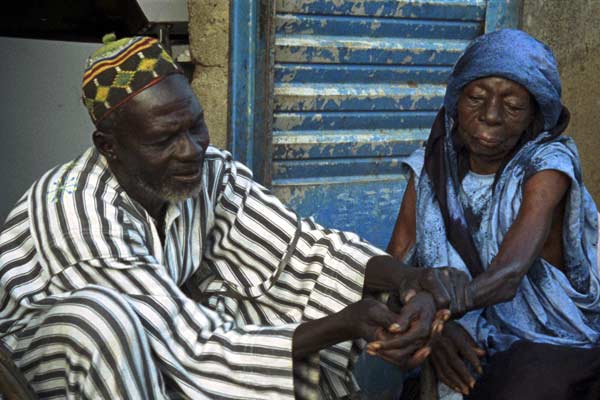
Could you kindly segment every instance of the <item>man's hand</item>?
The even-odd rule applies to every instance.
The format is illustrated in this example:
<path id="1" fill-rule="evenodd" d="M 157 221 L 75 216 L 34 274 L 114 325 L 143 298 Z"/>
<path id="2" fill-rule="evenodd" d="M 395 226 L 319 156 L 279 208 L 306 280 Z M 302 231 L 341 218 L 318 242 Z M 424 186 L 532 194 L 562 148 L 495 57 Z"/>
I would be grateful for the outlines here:
<path id="1" fill-rule="evenodd" d="M 375 341 L 369 343 L 367 348 L 370 355 L 378 356 L 406 370 L 413 368 L 422 363 L 427 357 L 431 350 L 429 346 L 430 336 L 441 333 L 444 323 L 448 319 L 450 314 L 448 310 L 443 310 L 436 312 L 435 304 L 431 295 L 425 292 L 420 292 L 411 298 L 399 311 L 392 309 L 399 312 L 399 317 L 388 331 L 380 330 L 376 332 L 377 337 Z"/>
<path id="2" fill-rule="evenodd" d="M 479 358 L 485 356 L 485 351 L 478 346 L 471 337 L 458 323 L 450 322 L 444 328 L 442 335 L 432 340 L 432 360 L 438 379 L 449 387 L 458 392 L 467 395 L 475 384 L 475 379 L 471 374 L 465 362 L 469 362 L 478 373 L 482 373 L 481 364 Z"/>
<path id="3" fill-rule="evenodd" d="M 293 344 L 293 355 L 295 359 L 302 359 L 308 355 L 337 343 L 349 340 L 362 338 L 368 341 L 372 341 L 379 337 L 377 333 L 388 331 L 392 332 L 398 329 L 397 322 L 401 322 L 400 315 L 393 312 L 384 304 L 372 298 L 368 298 L 349 305 L 339 312 L 316 320 L 304 322 L 298 326 L 294 333 Z"/>
<path id="4" fill-rule="evenodd" d="M 376 340 L 382 332 L 394 332 L 400 329 L 403 320 L 401 316 L 393 312 L 384 304 L 372 298 L 368 298 L 359 301 L 348 306 L 339 313 L 339 317 L 343 320 L 343 325 L 348 331 L 352 339 L 356 339 L 361 338 L 370 341 Z"/>
<path id="5" fill-rule="evenodd" d="M 424 293 L 415 297 L 411 304 L 404 307 L 399 314 L 394 312 L 386 305 L 372 298 L 364 299 L 349 305 L 338 313 L 315 320 L 304 322 L 297 327 L 294 333 L 292 350 L 294 359 L 301 359 L 314 352 L 340 342 L 361 338 L 369 342 L 391 339 L 397 340 L 395 333 L 406 332 L 408 336 L 404 339 L 393 343 L 388 347 L 395 350 L 408 350 L 404 353 L 394 354 L 394 360 L 401 365 L 404 358 L 408 358 L 425 343 L 430 331 L 435 311 L 435 306 L 430 295 Z"/>

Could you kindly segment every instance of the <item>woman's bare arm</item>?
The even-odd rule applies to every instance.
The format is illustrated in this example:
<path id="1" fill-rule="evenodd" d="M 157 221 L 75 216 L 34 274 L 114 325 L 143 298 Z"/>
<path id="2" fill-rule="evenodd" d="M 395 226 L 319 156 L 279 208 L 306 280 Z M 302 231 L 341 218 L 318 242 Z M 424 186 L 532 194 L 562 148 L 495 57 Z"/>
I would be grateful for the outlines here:
<path id="1" fill-rule="evenodd" d="M 414 179 L 414 174 L 412 174 L 408 182 L 403 198 L 399 212 L 390 241 L 387 248 L 387 252 L 397 260 L 402 260 L 415 243 L 416 239 L 416 193 Z"/>
<path id="2" fill-rule="evenodd" d="M 554 219 L 557 215 L 556 210 L 561 208 L 568 189 L 570 185 L 570 180 L 565 174 L 554 170 L 546 170 L 535 174 L 525 183 L 523 190 L 523 200 L 517 217 L 505 236 L 498 253 L 492 261 L 488 269 L 473 280 L 471 286 L 475 308 L 480 308 L 494 304 L 511 300 L 515 295 L 521 281 L 536 258 L 540 256 L 549 236 Z"/>

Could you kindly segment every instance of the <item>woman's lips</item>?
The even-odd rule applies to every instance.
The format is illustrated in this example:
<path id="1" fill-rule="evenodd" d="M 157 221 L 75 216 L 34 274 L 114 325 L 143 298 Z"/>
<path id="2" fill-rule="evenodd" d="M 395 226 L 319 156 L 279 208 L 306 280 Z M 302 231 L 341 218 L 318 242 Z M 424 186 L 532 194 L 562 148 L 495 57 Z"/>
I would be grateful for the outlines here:
<path id="1" fill-rule="evenodd" d="M 486 147 L 493 148 L 499 146 L 502 142 L 501 140 L 483 137 L 484 136 L 475 136 L 474 139 L 483 146 Z"/>

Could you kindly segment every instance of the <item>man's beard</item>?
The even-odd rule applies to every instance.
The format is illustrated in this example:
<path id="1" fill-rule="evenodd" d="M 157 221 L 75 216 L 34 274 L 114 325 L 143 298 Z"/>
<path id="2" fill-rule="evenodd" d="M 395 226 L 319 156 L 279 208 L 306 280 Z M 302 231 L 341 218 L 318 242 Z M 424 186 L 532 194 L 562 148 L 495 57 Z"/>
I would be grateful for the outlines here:
<path id="1" fill-rule="evenodd" d="M 159 199 L 166 202 L 173 203 L 177 203 L 199 194 L 201 187 L 201 183 L 190 184 L 186 184 L 169 181 L 168 176 L 158 181 L 150 181 L 145 179 L 139 174 L 135 176 L 135 180 L 138 187 L 142 192 L 149 197 Z"/>

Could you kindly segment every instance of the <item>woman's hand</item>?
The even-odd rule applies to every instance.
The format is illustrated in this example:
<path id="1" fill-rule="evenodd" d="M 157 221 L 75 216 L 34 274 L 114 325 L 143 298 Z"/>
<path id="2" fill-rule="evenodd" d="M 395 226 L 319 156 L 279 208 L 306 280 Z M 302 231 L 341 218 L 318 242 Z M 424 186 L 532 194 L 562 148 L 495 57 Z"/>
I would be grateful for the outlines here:
<path id="1" fill-rule="evenodd" d="M 482 373 L 480 358 L 486 355 L 485 350 L 479 347 L 464 328 L 454 321 L 446 324 L 441 335 L 433 340 L 431 345 L 432 349 L 432 360 L 438 379 L 445 384 L 454 390 L 467 396 L 473 388 L 476 382 L 475 378 L 471 373 L 468 367 L 469 363 L 478 373 Z"/>

